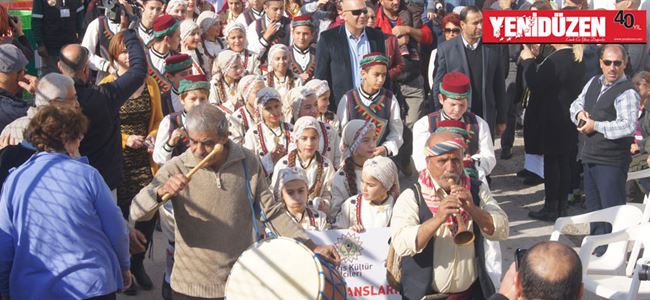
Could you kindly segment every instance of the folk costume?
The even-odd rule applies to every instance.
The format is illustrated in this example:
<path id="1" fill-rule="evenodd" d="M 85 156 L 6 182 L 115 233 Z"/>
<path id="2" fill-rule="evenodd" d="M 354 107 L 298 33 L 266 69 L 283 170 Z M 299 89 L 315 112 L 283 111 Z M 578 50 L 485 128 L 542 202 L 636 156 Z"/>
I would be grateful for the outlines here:
<path id="1" fill-rule="evenodd" d="M 323 212 L 306 205 L 299 218 L 291 213 L 287 207 L 287 212 L 295 222 L 301 225 L 305 230 L 320 231 L 324 231 L 330 229 L 330 225 L 327 221 L 326 214 Z M 302 169 L 298 167 L 287 167 L 279 171 L 278 179 L 274 188 L 275 199 L 279 202 L 284 202 L 282 195 L 282 190 L 285 184 L 292 181 L 302 181 L 308 188 L 309 185 L 307 177 Z"/>
<path id="2" fill-rule="evenodd" d="M 278 78 L 276 75 L 272 66 L 272 62 L 269 62 L 268 71 L 264 76 L 265 81 L 267 86 L 276 89 L 283 99 L 287 95 L 288 91 L 296 87 L 304 85 L 303 84 L 302 78 L 301 78 L 292 72 L 290 67 L 288 67 L 283 78 Z M 273 60 L 276 55 L 283 53 L 290 57 L 290 52 L 288 47 L 282 44 L 273 45 L 269 51 L 269 60 Z"/>
<path id="3" fill-rule="evenodd" d="M 272 100 L 282 101 L 278 92 L 271 88 L 264 88 L 257 93 L 257 110 L 260 117 L 260 120 L 246 132 L 244 140 L 244 147 L 252 151 L 257 155 L 260 160 L 264 171 L 267 177 L 270 178 L 274 170 L 274 164 L 271 153 L 278 145 L 287 149 L 291 143 L 291 134 L 293 126 L 288 123 L 280 121 L 278 128 L 270 128 L 265 122 L 262 117 L 262 113 L 265 105 Z"/>
<path id="4" fill-rule="evenodd" d="M 301 161 L 298 151 L 297 141 L 306 129 L 314 129 L 321 138 L 320 123 L 313 117 L 306 116 L 299 118 L 295 125 L 292 134 L 292 142 L 289 148 L 288 153 L 277 162 L 274 168 L 274 175 L 272 178 L 272 185 L 276 184 L 278 180 L 278 174 L 280 170 L 289 167 L 298 167 L 304 171 L 308 179 L 308 193 L 309 203 L 313 208 L 318 209 L 318 203 L 323 202 L 328 207 L 330 207 L 331 199 L 331 180 L 335 172 L 332 162 L 317 151 L 309 161 Z"/>
<path id="5" fill-rule="evenodd" d="M 306 82 L 312 79 L 314 75 L 316 67 L 316 48 L 312 46 L 307 47 L 306 49 L 300 49 L 297 45 L 293 44 L 291 48 L 292 49 L 290 57 L 291 58 L 290 67 L 293 73 L 301 77 Z M 299 26 L 308 26 L 313 33 L 314 28 L 309 15 L 305 16 L 297 16 L 292 19 L 291 24 L 292 29 L 293 29 Z M 307 74 L 307 78 L 302 77 L 303 74 Z"/>
<path id="6" fill-rule="evenodd" d="M 340 210 L 341 205 L 350 197 L 356 195 L 361 192 L 361 186 L 362 170 L 363 164 L 357 164 L 352 159 L 354 153 L 368 132 L 375 130 L 374 125 L 371 121 L 358 120 L 352 120 L 344 127 L 342 138 L 340 144 L 340 151 L 342 154 L 340 167 L 337 171 L 332 180 L 332 205 L 328 216 L 333 222 Z"/>
<path id="7" fill-rule="evenodd" d="M 202 75 L 209 76 L 206 70 L 206 59 L 202 53 L 201 46 L 200 43 L 196 49 L 185 49 L 180 52 L 187 54 L 191 56 L 193 61 L 192 75 Z M 198 25 L 191 20 L 185 20 L 180 23 L 180 30 L 181 34 L 180 36 L 181 42 L 182 46 L 186 38 L 190 37 L 193 31 L 199 29 Z"/>
<path id="8" fill-rule="evenodd" d="M 239 57 L 236 53 L 230 50 L 224 50 L 219 54 L 214 62 L 213 71 L 213 76 L 210 82 L 210 92 L 209 101 L 221 109 L 227 116 L 231 115 L 243 104 L 237 92 L 237 88 L 238 78 L 226 78 L 226 76 L 236 65 L 238 63 Z M 231 80 L 230 84 L 227 80 Z"/>
<path id="9" fill-rule="evenodd" d="M 182 112 L 183 108 L 180 102 L 180 96 L 178 90 L 178 86 L 168 78 L 171 85 L 169 90 L 161 95 L 162 101 L 162 110 L 164 116 L 176 112 Z M 189 55 L 181 53 L 169 56 L 165 60 L 165 74 L 173 74 L 185 71 L 192 67 L 192 60 Z"/>
<path id="10" fill-rule="evenodd" d="M 350 120 L 356 119 L 369 120 L 374 123 L 378 136 L 377 146 L 385 146 L 388 156 L 394 156 L 398 154 L 399 149 L 403 143 L 402 133 L 403 131 L 403 123 L 401 117 L 399 105 L 394 95 L 388 90 L 383 88 L 371 95 L 364 91 L 362 85 L 347 92 L 342 98 L 338 105 L 337 114 L 341 120 L 341 125 L 344 126 Z M 388 59 L 380 53 L 373 52 L 363 57 L 360 64 L 363 70 L 366 70 L 372 66 L 379 64 L 387 65 Z"/>
<path id="11" fill-rule="evenodd" d="M 149 65 L 148 72 L 149 77 L 153 78 L 157 82 L 161 94 L 164 94 L 170 91 L 172 87 L 172 83 L 166 78 L 165 73 L 166 59 L 171 55 L 169 51 L 165 53 L 161 53 L 152 46 L 148 49 L 147 53 L 148 65 Z M 154 38 L 159 38 L 171 35 L 179 28 L 179 24 L 171 15 L 164 15 L 155 19 L 154 24 Z"/>
<path id="12" fill-rule="evenodd" d="M 356 225 L 362 225 L 364 229 L 383 228 L 389 225 L 393 210 L 394 200 L 399 193 L 398 171 L 396 165 L 390 158 L 378 156 L 367 160 L 364 164 L 362 175 L 376 178 L 388 192 L 387 197 L 382 204 L 376 204 L 364 197 L 362 193 L 350 197 L 341 205 L 341 211 L 338 215 L 337 220 L 333 227 L 340 229 L 346 229 Z"/>
<path id="13" fill-rule="evenodd" d="M 319 98 L 325 94 L 331 92 L 327 81 L 318 79 L 312 79 L 305 84 L 306 87 L 312 89 L 316 94 Z M 330 125 L 335 128 L 337 132 L 340 132 L 341 128 L 340 124 L 340 120 L 335 112 L 328 110 L 324 113 L 319 111 L 317 119 L 322 122 Z"/>
<path id="14" fill-rule="evenodd" d="M 230 139 L 237 144 L 243 144 L 245 134 L 251 127 L 258 123 L 259 120 L 254 103 L 252 109 L 247 106 L 248 99 L 255 86 L 261 82 L 263 85 L 263 80 L 260 76 L 254 75 L 246 75 L 238 82 L 238 94 L 245 104 L 235 110 L 235 111 L 230 117 Z"/>

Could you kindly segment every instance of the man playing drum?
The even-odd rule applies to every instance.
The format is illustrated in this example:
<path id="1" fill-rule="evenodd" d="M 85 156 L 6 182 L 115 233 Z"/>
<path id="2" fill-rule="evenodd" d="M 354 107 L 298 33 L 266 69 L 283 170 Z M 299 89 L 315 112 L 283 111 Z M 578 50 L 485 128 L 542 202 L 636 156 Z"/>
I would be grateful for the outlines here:
<path id="1" fill-rule="evenodd" d="M 133 220 L 146 220 L 153 217 L 161 204 L 164 195 L 171 194 L 176 222 L 176 243 L 175 262 L 171 277 L 171 284 L 174 299 L 219 299 L 224 297 L 224 288 L 229 273 L 236 260 L 254 241 L 252 232 L 259 230 L 252 220 L 267 219 L 266 225 L 281 235 L 298 240 L 315 252 L 336 263 L 341 259 L 333 246 L 316 246 L 307 236 L 301 227 L 291 219 L 282 206 L 274 201 L 262 169 L 254 154 L 228 139 L 228 119 L 216 106 L 202 104 L 188 113 L 186 123 L 190 149 L 166 163 L 158 172 L 153 181 L 134 198 L 130 213 Z M 224 148 L 207 161 L 207 165 L 196 172 L 190 181 L 185 175 L 214 149 Z"/>

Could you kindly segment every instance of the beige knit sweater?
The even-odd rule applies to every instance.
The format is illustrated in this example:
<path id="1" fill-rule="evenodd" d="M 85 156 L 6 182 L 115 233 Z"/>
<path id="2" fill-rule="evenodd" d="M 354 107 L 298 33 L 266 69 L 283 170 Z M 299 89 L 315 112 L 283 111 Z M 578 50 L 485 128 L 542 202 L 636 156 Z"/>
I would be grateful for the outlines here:
<path id="1" fill-rule="evenodd" d="M 176 222 L 175 242 L 175 262 L 171 276 L 171 287 L 177 292 L 195 297 L 212 298 L 224 297 L 225 284 L 231 268 L 238 258 L 253 242 L 253 228 L 251 211 L 247 194 L 242 159 L 246 163 L 250 184 L 255 200 L 260 203 L 274 230 L 283 236 L 292 237 L 304 243 L 308 238 L 302 228 L 290 219 L 285 210 L 274 201 L 257 158 L 248 150 L 239 145 L 229 142 L 229 153 L 226 161 L 219 170 L 202 169 L 195 173 L 187 187 L 172 200 Z M 130 211 L 131 219 L 137 221 L 152 219 L 159 205 L 156 199 L 156 189 L 172 175 L 185 174 L 198 163 L 189 149 L 181 155 L 172 159 L 160 169 L 151 183 L 140 191 L 133 200 Z"/>

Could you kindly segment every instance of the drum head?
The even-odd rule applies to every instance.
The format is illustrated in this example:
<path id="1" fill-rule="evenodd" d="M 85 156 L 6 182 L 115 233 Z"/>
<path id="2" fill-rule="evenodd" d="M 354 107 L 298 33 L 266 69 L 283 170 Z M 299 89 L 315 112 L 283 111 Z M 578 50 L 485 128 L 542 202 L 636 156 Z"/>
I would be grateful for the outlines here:
<path id="1" fill-rule="evenodd" d="M 225 295 L 228 300 L 271 299 L 318 299 L 323 284 L 321 278 L 321 265 L 315 257 L 313 252 L 301 243 L 293 239 L 280 237 L 275 239 L 263 241 L 253 245 L 241 255 L 233 267 L 226 284 Z"/>

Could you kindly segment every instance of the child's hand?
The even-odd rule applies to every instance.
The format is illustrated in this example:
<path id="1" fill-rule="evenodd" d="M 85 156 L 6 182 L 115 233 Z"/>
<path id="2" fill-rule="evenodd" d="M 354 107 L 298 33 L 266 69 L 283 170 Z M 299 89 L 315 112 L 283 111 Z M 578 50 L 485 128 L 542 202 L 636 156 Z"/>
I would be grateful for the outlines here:
<path id="1" fill-rule="evenodd" d="M 365 231 L 365 227 L 364 229 L 363 225 L 359 224 L 354 224 L 356 225 L 351 226 L 349 229 L 355 232 L 360 233 L 361 233 Z"/>

